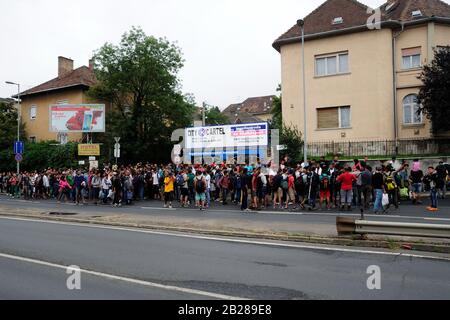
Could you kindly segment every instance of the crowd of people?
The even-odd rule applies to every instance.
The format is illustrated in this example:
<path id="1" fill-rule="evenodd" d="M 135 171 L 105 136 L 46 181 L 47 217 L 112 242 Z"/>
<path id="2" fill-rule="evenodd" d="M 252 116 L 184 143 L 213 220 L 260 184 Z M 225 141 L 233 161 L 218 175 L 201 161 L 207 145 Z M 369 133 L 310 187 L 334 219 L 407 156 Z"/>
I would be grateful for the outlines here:
<path id="1" fill-rule="evenodd" d="M 430 205 L 427 210 L 438 211 L 438 198 L 445 198 L 447 190 L 450 186 L 450 166 L 442 161 L 435 167 L 430 167 L 423 171 L 419 159 L 410 164 L 406 161 L 399 162 L 395 158 L 386 164 L 381 162 L 372 169 L 367 158 L 363 161 L 355 160 L 351 166 L 346 166 L 337 159 L 328 162 L 323 158 L 293 165 L 286 158 L 276 168 L 272 163 L 264 164 L 259 163 L 240 165 L 221 164 L 201 165 L 173 165 L 138 164 L 134 166 L 106 166 L 100 170 L 59 170 L 51 168 L 40 172 L 25 172 L 18 174 L 11 172 L 0 174 L 0 191 L 12 197 L 28 200 L 53 199 L 59 202 L 72 202 L 77 204 L 111 205 L 117 207 L 131 204 L 136 201 L 152 200 L 164 202 L 164 208 L 172 208 L 176 204 L 181 207 L 195 207 L 202 211 L 211 207 L 214 203 L 222 205 L 232 204 L 237 205 L 244 211 L 257 211 L 270 208 L 288 210 L 326 210 L 337 209 L 343 211 L 355 209 L 368 210 L 372 209 L 375 213 L 386 213 L 392 208 L 397 208 L 401 202 L 411 202 L 415 205 L 421 205 L 423 192 L 430 193 Z"/>

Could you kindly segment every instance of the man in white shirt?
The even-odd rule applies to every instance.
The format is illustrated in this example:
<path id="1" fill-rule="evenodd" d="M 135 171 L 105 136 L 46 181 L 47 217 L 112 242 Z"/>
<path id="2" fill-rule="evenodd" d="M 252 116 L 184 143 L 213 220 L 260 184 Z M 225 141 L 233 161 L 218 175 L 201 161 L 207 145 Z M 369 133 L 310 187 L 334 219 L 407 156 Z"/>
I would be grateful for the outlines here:
<path id="1" fill-rule="evenodd" d="M 204 172 L 204 176 L 206 183 L 206 207 L 208 208 L 210 207 L 210 203 L 211 197 L 210 199 L 211 185 L 211 176 L 208 170 Z"/>

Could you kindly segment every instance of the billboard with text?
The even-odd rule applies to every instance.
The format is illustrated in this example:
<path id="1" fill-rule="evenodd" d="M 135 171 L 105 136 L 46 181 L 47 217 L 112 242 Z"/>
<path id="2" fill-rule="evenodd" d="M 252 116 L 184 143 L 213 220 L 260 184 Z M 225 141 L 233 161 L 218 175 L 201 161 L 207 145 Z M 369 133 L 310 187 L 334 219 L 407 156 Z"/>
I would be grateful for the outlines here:
<path id="1" fill-rule="evenodd" d="M 218 148 L 247 147 L 259 147 L 268 145 L 268 132 L 269 128 L 267 123 L 257 123 L 253 124 L 239 124 L 223 126 L 200 127 L 196 128 L 187 128 L 185 134 L 185 148 L 188 149 Z"/>
<path id="2" fill-rule="evenodd" d="M 56 132 L 60 133 L 65 132 L 83 132 L 88 133 L 105 132 L 105 105 L 97 104 L 80 104 L 78 105 L 54 105 L 50 106 L 49 117 L 50 132 Z"/>

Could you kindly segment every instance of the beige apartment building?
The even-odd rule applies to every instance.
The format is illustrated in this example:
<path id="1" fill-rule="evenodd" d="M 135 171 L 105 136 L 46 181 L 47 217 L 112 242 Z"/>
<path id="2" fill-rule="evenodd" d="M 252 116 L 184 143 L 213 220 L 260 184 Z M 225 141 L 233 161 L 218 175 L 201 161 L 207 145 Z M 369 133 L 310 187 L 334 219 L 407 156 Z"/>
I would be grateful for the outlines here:
<path id="1" fill-rule="evenodd" d="M 75 104 L 102 103 L 88 98 L 86 94 L 87 90 L 96 83 L 96 79 L 91 61 L 88 66 L 83 66 L 74 70 L 74 61 L 64 57 L 58 57 L 58 76 L 50 81 L 46 82 L 21 93 L 22 104 L 21 109 L 22 121 L 25 125 L 28 140 L 37 142 L 42 141 L 56 141 L 63 142 L 70 141 L 81 142 L 83 136 L 82 133 L 77 133 L 61 134 L 50 131 L 49 124 L 49 106 L 57 104 Z"/>
<path id="2" fill-rule="evenodd" d="M 373 140 L 387 139 L 391 140 L 431 138 L 430 123 L 425 117 L 416 115 L 417 105 L 417 96 L 422 84 L 418 78 L 424 65 L 432 62 L 435 48 L 450 45 L 450 5 L 438 0 L 390 0 L 375 11 L 368 10 L 367 6 L 354 0 L 328 0 L 304 19 L 305 41 L 305 60 L 307 107 L 307 132 L 309 141 L 338 141 Z M 295 25 L 273 43 L 273 47 L 281 53 L 283 118 L 287 125 L 294 125 L 304 132 L 301 30 L 300 26 Z M 379 23 L 372 24 L 377 14 L 380 18 Z"/>

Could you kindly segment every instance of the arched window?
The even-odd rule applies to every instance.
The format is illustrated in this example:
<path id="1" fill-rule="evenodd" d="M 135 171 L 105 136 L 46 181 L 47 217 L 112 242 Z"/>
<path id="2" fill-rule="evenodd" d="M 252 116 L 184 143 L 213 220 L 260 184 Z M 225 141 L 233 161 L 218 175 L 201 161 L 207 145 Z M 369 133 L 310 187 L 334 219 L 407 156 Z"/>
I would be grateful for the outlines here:
<path id="1" fill-rule="evenodd" d="M 417 95 L 413 94 L 406 96 L 403 100 L 403 114 L 404 124 L 408 125 L 421 124 L 423 123 L 423 117 L 422 113 L 418 114 L 418 113 L 420 106 L 418 102 L 418 100 Z"/>

